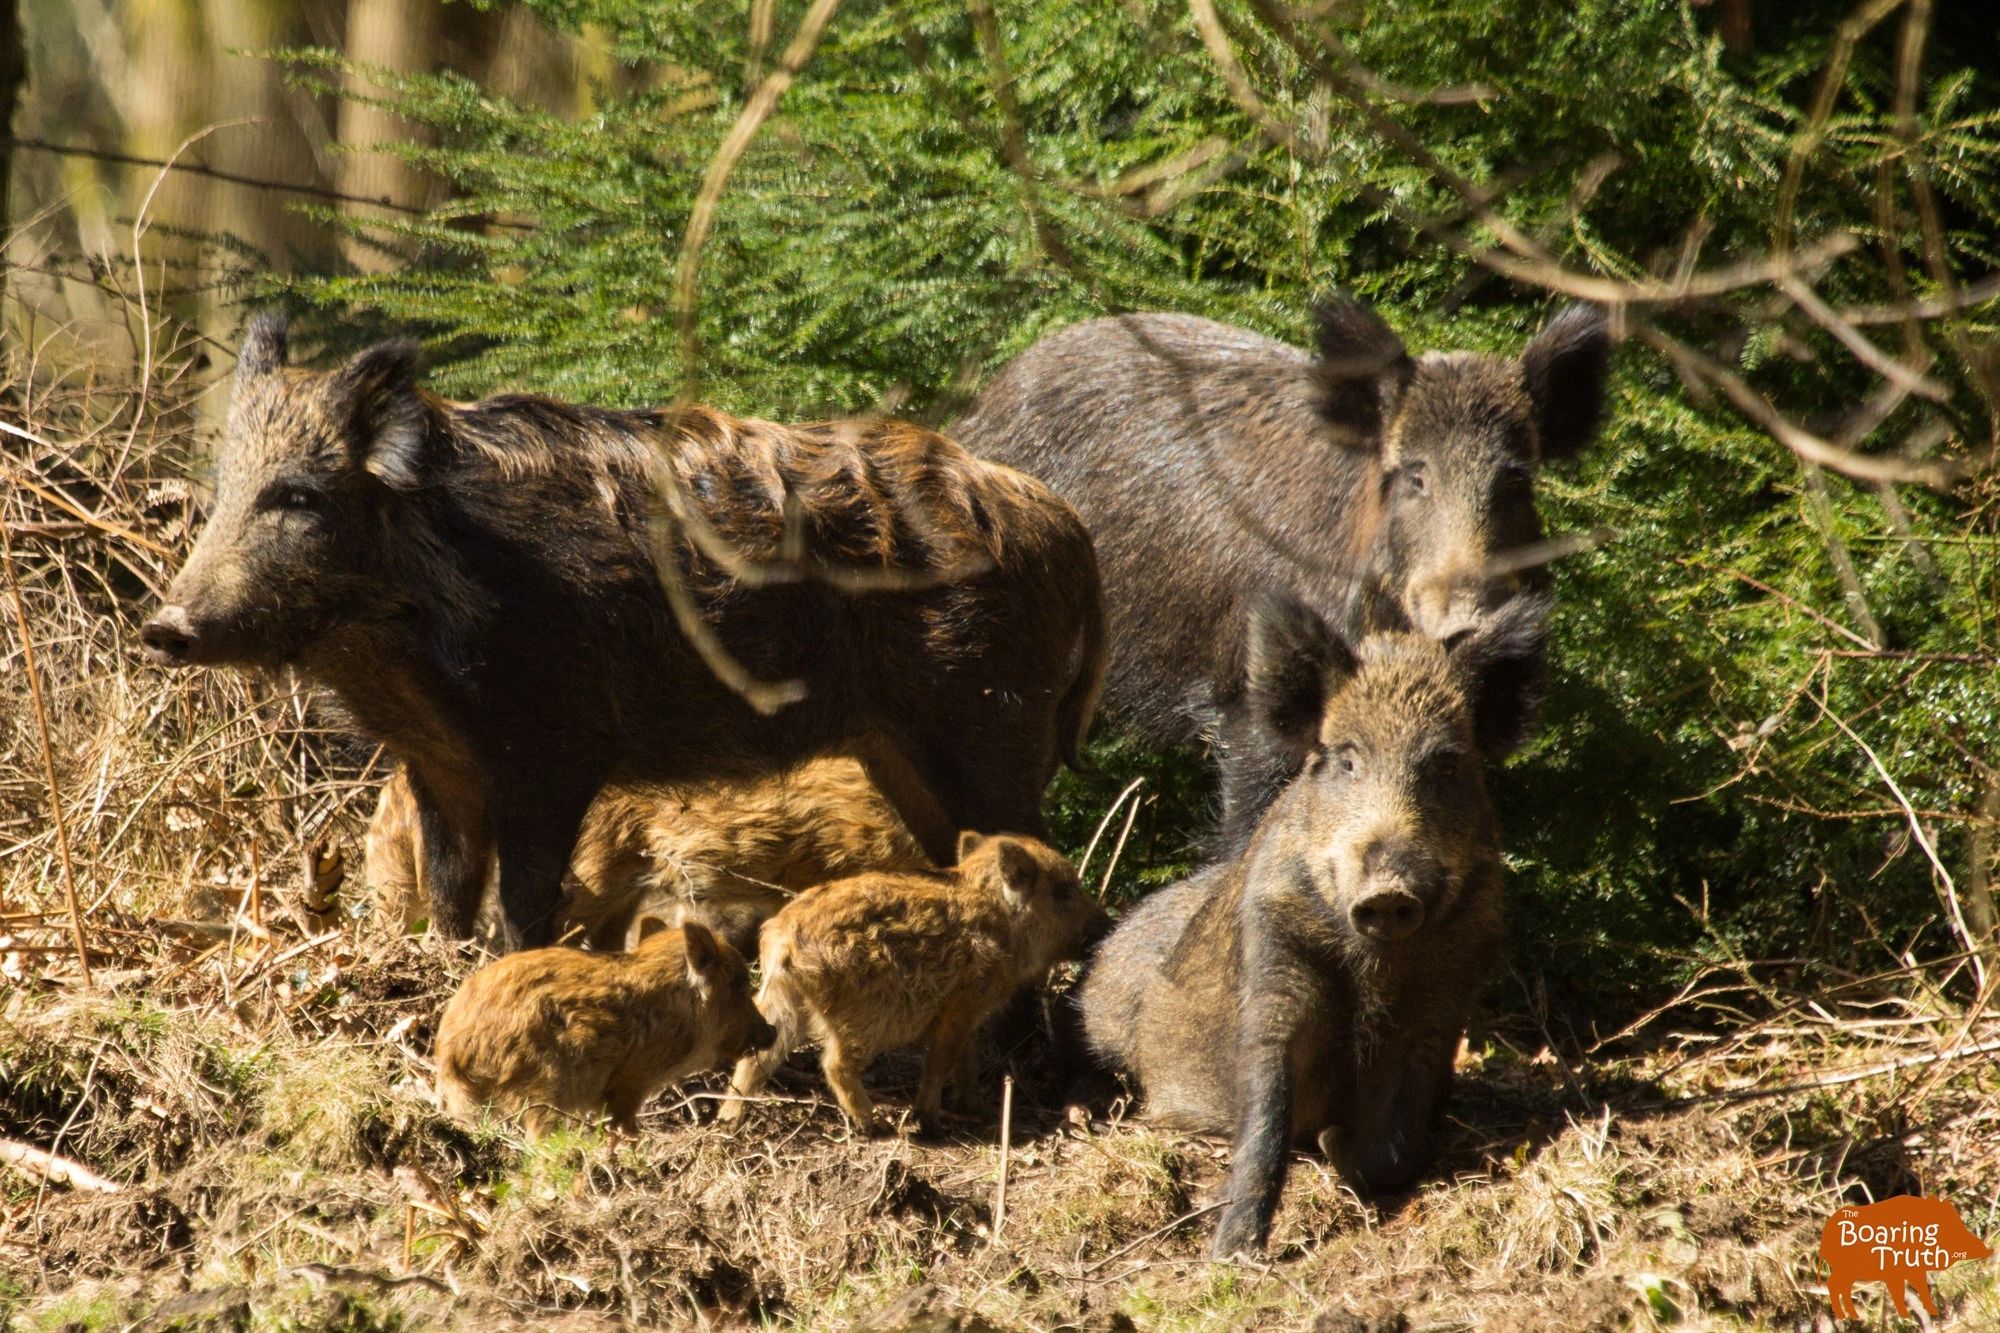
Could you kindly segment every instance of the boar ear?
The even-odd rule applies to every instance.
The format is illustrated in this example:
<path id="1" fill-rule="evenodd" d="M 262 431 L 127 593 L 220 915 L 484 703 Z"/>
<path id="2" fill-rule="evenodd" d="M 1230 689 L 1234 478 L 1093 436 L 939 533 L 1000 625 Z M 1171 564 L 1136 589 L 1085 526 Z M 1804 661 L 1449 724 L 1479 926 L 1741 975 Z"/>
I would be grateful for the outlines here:
<path id="1" fill-rule="evenodd" d="M 958 836 L 956 854 L 957 862 L 963 864 L 985 839 L 984 835 L 975 830 L 967 829 L 961 831 Z"/>
<path id="2" fill-rule="evenodd" d="M 631 945 L 635 946 L 671 929 L 671 924 L 662 916 L 649 912 L 639 917 L 633 924 L 630 939 Z"/>
<path id="3" fill-rule="evenodd" d="M 1598 307 L 1580 303 L 1567 306 L 1537 336 L 1522 355 L 1524 377 L 1536 419 L 1541 462 L 1572 458 L 1592 442 L 1601 424 L 1610 347 L 1606 314 Z"/>
<path id="4" fill-rule="evenodd" d="M 1484 619 L 1479 626 L 1451 637 L 1445 645 L 1467 688 L 1476 739 L 1482 753 L 1492 759 L 1506 756 L 1526 739 L 1541 700 L 1546 672 L 1547 617 L 1553 600 L 1548 592 L 1520 593 Z"/>
<path id="5" fill-rule="evenodd" d="M 1352 648 L 1327 622 L 1294 595 L 1273 595 L 1260 600 L 1251 615 L 1247 669 L 1247 698 L 1258 726 L 1300 752 L 1312 748 L 1326 704 L 1337 682 L 1354 673 L 1358 664 Z"/>
<path id="6" fill-rule="evenodd" d="M 247 327 L 239 352 L 235 372 L 238 383 L 285 367 L 288 357 L 288 320 L 282 313 L 265 311 L 253 318 Z"/>
<path id="7" fill-rule="evenodd" d="M 425 464 L 426 414 L 416 385 L 419 357 L 418 345 L 409 339 L 397 339 L 375 345 L 355 355 L 333 375 L 334 411 L 344 416 L 361 465 L 395 490 L 410 490 L 420 484 Z"/>
<path id="8" fill-rule="evenodd" d="M 1382 432 L 1413 367 L 1402 340 L 1377 316 L 1354 298 L 1343 294 L 1323 299 L 1316 308 L 1319 357 L 1314 371 L 1322 393 L 1320 408 L 1337 442 L 1349 448 L 1379 451 Z"/>
<path id="9" fill-rule="evenodd" d="M 1040 867 L 1033 855 L 1017 840 L 1010 838 L 1000 838 L 997 849 L 997 863 L 1001 892 L 1010 906 L 1018 909 L 1025 905 L 1037 887 L 1040 877 Z"/>
<path id="10" fill-rule="evenodd" d="M 717 940 L 708 927 L 698 921 L 689 920 L 682 923 L 685 956 L 689 972 L 699 978 L 706 978 L 715 968 L 719 962 L 720 948 Z"/>

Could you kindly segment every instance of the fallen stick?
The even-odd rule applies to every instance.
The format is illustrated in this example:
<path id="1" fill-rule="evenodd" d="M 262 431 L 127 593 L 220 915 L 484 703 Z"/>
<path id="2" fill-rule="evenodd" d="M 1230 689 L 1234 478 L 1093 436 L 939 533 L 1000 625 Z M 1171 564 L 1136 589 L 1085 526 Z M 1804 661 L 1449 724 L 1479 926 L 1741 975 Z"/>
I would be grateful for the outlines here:
<path id="1" fill-rule="evenodd" d="M 122 1186 L 97 1174 L 81 1164 L 16 1140 L 0 1139 L 0 1161 L 46 1181 L 96 1193 L 113 1194 L 122 1192 Z"/>
<path id="2" fill-rule="evenodd" d="M 1011 1121 L 1014 1081 L 1010 1075 L 1003 1078 L 1003 1085 L 997 1187 L 989 1244 L 998 1245 L 1006 1219 L 1008 1175 L 1011 1155 Z"/>

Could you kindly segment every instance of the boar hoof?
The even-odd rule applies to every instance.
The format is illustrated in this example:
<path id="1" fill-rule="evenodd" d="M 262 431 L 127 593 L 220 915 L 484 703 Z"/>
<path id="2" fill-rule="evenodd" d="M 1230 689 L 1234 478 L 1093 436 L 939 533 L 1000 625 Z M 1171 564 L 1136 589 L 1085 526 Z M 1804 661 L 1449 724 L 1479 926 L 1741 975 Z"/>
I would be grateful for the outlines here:
<path id="1" fill-rule="evenodd" d="M 1218 1224 L 1209 1249 L 1209 1258 L 1216 1262 L 1257 1261 L 1262 1257 L 1263 1241 L 1257 1230 L 1255 1219 L 1246 1212 L 1232 1207 L 1224 1212 Z"/>

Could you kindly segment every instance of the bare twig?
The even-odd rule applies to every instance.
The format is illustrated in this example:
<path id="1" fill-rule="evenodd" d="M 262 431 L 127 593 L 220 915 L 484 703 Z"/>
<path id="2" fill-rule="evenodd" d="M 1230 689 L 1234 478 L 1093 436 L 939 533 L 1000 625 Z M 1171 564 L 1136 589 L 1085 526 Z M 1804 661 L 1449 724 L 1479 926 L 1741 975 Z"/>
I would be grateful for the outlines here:
<path id="1" fill-rule="evenodd" d="M 1984 954 L 1992 942 L 1976 935 L 1967 922 L 1954 879 L 1944 865 L 1921 820 L 1908 798 L 1873 748 L 1821 699 L 1816 699 L 1820 711 L 1861 750 L 1903 811 L 1913 838 L 1928 859 L 1939 881 L 1939 891 L 1975 976 L 1979 992 L 1984 995 L 1988 985 Z"/>
<path id="2" fill-rule="evenodd" d="M 1013 1103 L 1014 1081 L 1011 1075 L 1003 1076 L 998 1173 L 990 1243 L 998 1244 L 1006 1220 L 1007 1198 L 1011 1152 L 1011 1127 Z"/>
<path id="3" fill-rule="evenodd" d="M 733 173 L 756 134 L 816 48 L 824 30 L 838 6 L 839 0 L 813 0 L 774 69 L 759 84 L 710 162 L 690 213 L 676 266 L 676 315 L 681 351 L 685 398 L 698 398 L 700 346 L 696 315 L 701 257 L 723 193 Z"/>
<path id="4" fill-rule="evenodd" d="M 1741 412 L 1803 460 L 1860 480 L 1913 482 L 1942 490 L 1963 476 L 1964 469 L 1947 462 L 1926 462 L 1863 454 L 1836 445 L 1794 423 L 1757 390 L 1722 364 L 1649 324 L 1634 323 L 1634 336 L 1667 355 L 1686 380 L 1704 382 L 1716 388 Z"/>

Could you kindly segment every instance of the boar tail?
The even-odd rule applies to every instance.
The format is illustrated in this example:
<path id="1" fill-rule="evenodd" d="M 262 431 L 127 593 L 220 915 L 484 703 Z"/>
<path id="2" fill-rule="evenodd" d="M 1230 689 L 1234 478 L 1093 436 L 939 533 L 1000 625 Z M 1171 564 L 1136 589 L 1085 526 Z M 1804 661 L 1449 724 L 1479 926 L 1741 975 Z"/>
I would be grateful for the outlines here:
<path id="1" fill-rule="evenodd" d="M 1078 638 L 1078 650 L 1071 680 L 1057 707 L 1057 740 L 1063 761 L 1073 770 L 1082 773 L 1095 771 L 1083 758 L 1082 749 L 1097 707 L 1107 667 L 1105 619 L 1100 597 L 1092 596 Z"/>

